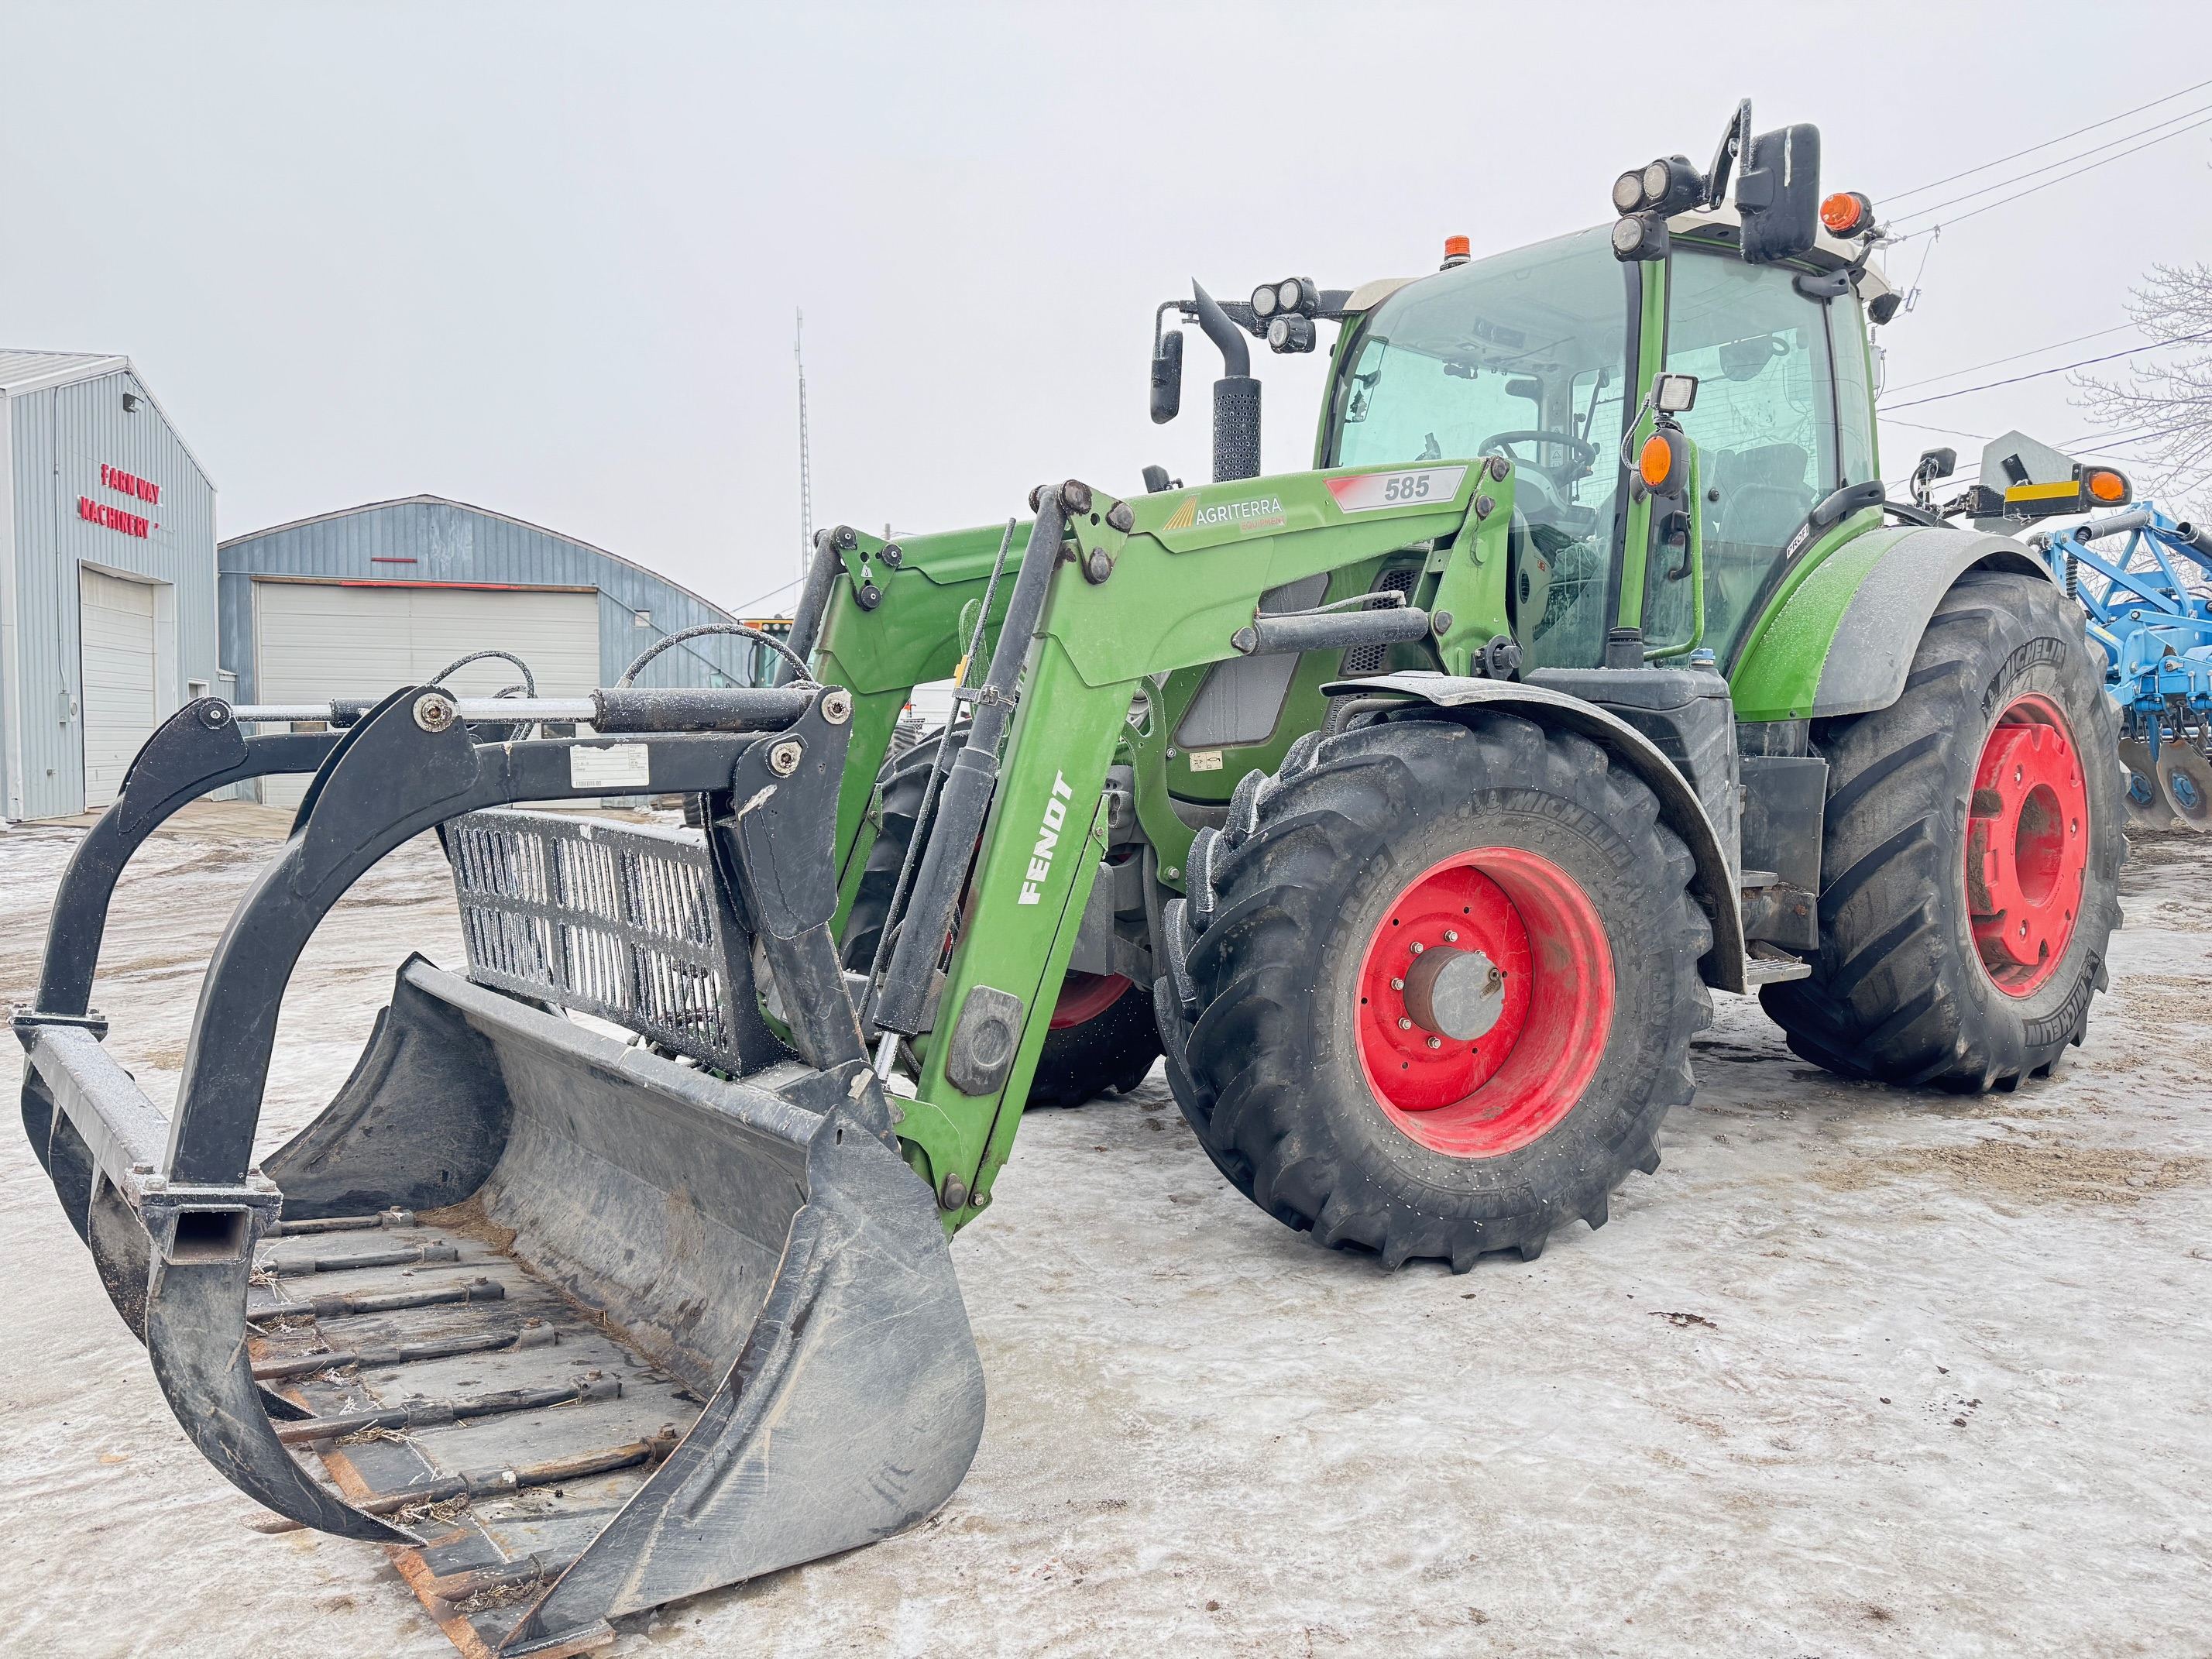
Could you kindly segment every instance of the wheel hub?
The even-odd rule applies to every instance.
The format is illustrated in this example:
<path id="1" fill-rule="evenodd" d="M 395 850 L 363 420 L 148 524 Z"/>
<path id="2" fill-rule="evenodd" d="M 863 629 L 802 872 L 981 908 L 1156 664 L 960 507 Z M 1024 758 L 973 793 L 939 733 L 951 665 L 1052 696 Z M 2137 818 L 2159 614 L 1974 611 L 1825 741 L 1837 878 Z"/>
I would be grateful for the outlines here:
<path id="1" fill-rule="evenodd" d="M 1473 1042 L 1495 1029 L 1504 1013 L 1506 973 L 1480 949 L 1464 950 L 1443 945 L 1419 954 L 1405 976 L 1405 1006 L 1415 1025 L 1433 1035 L 1459 1042 Z"/>
<path id="2" fill-rule="evenodd" d="M 2049 699 L 2032 693 L 2014 702 L 2000 718 L 1982 750 L 1969 807 L 1965 859 L 1966 890 L 1973 933 L 1986 971 L 1999 990 L 2015 997 L 2030 995 L 2054 972 L 2070 939 L 2079 912 L 2089 843 L 2088 805 L 2081 763 L 2063 714 Z"/>
<path id="3" fill-rule="evenodd" d="M 1606 1048 L 1614 1002 L 1611 946 L 1594 905 L 1572 878 L 1549 860 L 1519 848 L 1486 847 L 1443 860 L 1409 883 L 1376 924 L 1360 969 L 1356 1042 L 1368 1082 L 1385 1115 L 1411 1139 L 1435 1151 L 1466 1158 L 1498 1157 L 1533 1141 L 1557 1125 L 1580 1097 Z"/>

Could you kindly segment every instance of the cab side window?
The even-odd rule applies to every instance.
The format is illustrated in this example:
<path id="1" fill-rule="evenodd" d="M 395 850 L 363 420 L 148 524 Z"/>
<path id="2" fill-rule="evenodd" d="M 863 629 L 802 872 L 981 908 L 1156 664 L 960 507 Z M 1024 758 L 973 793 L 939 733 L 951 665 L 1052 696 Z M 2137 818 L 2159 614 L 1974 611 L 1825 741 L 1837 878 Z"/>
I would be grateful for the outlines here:
<path id="1" fill-rule="evenodd" d="M 1700 380 L 1695 407 L 1681 421 L 1700 454 L 1702 494 L 1698 501 L 1706 578 L 1706 642 L 1726 662 L 1780 559 L 1781 550 L 1814 504 L 1838 484 L 1838 434 L 1826 303 L 1797 294 L 1788 269 L 1747 265 L 1730 255 L 1684 250 L 1673 260 L 1668 297 L 1668 367 Z"/>

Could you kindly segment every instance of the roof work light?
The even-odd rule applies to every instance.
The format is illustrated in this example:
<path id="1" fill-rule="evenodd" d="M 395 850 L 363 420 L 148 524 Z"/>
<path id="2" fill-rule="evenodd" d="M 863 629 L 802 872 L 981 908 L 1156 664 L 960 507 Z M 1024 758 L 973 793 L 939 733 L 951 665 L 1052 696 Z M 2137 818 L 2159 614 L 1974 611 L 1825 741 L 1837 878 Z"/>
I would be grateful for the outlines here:
<path id="1" fill-rule="evenodd" d="M 1320 294 L 1316 284 L 1310 278 L 1295 277 L 1260 285 L 1252 291 L 1249 303 L 1255 319 L 1263 323 L 1279 315 L 1291 314 L 1310 319 L 1319 310 Z"/>

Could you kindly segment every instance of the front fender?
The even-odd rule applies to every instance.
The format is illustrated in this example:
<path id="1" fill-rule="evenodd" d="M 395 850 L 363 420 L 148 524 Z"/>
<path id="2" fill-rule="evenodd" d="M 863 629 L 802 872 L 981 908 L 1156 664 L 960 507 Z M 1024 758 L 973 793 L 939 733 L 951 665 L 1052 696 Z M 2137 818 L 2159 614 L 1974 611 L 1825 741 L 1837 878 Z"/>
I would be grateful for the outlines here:
<path id="1" fill-rule="evenodd" d="M 1753 629 L 1729 679 L 1738 719 L 1753 721 L 1850 715 L 1887 707 L 1900 696 L 1918 642 L 1943 595 L 1970 569 L 1984 567 L 2015 570 L 2050 580 L 2049 570 L 2027 547 L 2007 538 L 1962 529 L 1896 525 L 1854 536 L 1784 588 Z"/>
<path id="2" fill-rule="evenodd" d="M 1592 739 L 1650 787 L 1659 801 L 1661 819 L 1687 845 L 1696 866 L 1691 890 L 1709 914 L 1713 934 L 1711 947 L 1699 963 L 1700 977 L 1717 989 L 1747 994 L 1744 932 L 1738 896 L 1726 850 L 1690 783 L 1650 739 L 1621 718 L 1592 703 L 1551 689 L 1509 681 L 1408 672 L 1331 683 L 1322 689 L 1332 696 L 1396 693 L 1446 709 L 1493 708 L 1524 715 L 1541 725 L 1570 730 Z"/>

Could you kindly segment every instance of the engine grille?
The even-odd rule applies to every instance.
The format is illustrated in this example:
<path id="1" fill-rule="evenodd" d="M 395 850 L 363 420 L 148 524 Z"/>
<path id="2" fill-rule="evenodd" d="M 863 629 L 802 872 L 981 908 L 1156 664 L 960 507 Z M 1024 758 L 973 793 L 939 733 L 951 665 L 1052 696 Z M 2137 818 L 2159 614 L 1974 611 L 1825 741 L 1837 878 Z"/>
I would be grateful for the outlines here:
<path id="1" fill-rule="evenodd" d="M 1386 668 L 1389 647 L 1382 643 L 1350 647 L 1342 653 L 1339 673 L 1347 678 L 1379 673 Z M 1417 568 L 1401 568 L 1382 571 L 1370 589 L 1371 592 L 1395 592 L 1409 598 L 1420 573 Z"/>

